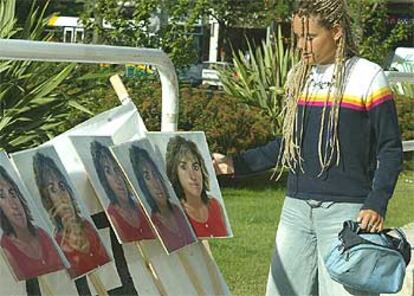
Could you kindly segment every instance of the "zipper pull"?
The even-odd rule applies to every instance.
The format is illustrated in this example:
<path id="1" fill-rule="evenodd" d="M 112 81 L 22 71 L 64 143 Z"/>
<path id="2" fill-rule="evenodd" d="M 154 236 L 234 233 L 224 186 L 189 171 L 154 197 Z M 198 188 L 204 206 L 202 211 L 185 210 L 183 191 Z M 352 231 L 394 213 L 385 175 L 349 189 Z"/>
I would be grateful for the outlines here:
<path id="1" fill-rule="evenodd" d="M 349 261 L 349 251 L 346 251 L 345 254 L 345 261 Z"/>

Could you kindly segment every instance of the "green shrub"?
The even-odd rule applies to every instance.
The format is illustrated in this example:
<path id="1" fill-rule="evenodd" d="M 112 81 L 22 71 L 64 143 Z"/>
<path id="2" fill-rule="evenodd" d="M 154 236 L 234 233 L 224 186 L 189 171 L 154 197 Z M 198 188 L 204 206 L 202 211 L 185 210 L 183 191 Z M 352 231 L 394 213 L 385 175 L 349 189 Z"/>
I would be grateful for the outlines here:
<path id="1" fill-rule="evenodd" d="M 227 154 L 232 153 L 259 145 L 268 141 L 272 137 L 268 118 L 262 116 L 258 108 L 250 107 L 227 95 L 222 92 L 199 88 L 195 88 L 183 85 L 180 90 L 180 101 L 178 129 L 188 131 L 205 131 L 210 150 Z M 161 89 L 159 83 L 153 82 L 138 91 L 131 89 L 132 97 L 139 110 L 148 130 L 160 130 L 161 114 Z"/>
<path id="2" fill-rule="evenodd" d="M 183 102 L 190 104 L 198 104 L 199 108 L 203 108 L 201 112 L 188 113 L 196 117 L 194 123 L 194 129 L 205 131 L 210 150 L 226 154 L 230 154 L 265 143 L 272 138 L 272 130 L 270 127 L 271 120 L 264 115 L 259 108 L 249 106 L 241 102 L 236 98 L 226 95 L 223 93 L 216 92 L 205 102 L 196 100 L 190 97 L 188 99 L 182 97 Z M 194 98 L 199 98 L 199 95 Z"/>
<path id="3" fill-rule="evenodd" d="M 399 123 L 400 128 L 403 140 L 414 140 L 414 114 L 413 109 L 414 97 L 410 97 L 401 95 L 397 93 L 395 99 L 398 117 Z"/>
<path id="4" fill-rule="evenodd" d="M 395 95 L 395 99 L 398 117 L 399 123 L 400 128 L 403 141 L 414 140 L 414 114 L 413 109 L 414 97 L 404 95 L 397 93 Z M 414 161 L 413 163 L 414 156 L 414 152 L 405 152 L 404 155 L 404 170 L 413 170 Z"/>

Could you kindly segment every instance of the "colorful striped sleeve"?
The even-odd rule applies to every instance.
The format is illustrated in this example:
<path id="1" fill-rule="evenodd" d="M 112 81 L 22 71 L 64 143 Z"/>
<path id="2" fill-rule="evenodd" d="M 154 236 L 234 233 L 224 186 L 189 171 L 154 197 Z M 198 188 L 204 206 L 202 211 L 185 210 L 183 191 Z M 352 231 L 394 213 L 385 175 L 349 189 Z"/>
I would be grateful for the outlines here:
<path id="1" fill-rule="evenodd" d="M 384 85 L 386 86 L 379 86 L 379 88 L 372 91 L 367 98 L 365 102 L 365 107 L 368 111 L 372 109 L 386 101 L 393 100 L 393 93 L 391 89 L 388 85 Z"/>

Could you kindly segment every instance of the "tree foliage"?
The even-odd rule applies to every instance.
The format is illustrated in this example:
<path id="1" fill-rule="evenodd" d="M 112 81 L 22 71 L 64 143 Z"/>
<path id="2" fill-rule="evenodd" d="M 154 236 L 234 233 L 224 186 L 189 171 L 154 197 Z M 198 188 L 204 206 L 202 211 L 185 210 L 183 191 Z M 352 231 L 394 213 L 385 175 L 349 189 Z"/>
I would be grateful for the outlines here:
<path id="1" fill-rule="evenodd" d="M 84 11 L 82 18 L 88 29 L 94 32 L 91 42 L 115 45 L 120 45 L 155 48 L 160 48 L 169 54 L 177 68 L 184 67 L 193 63 L 197 57 L 193 44 L 193 33 L 195 29 L 195 24 L 200 23 L 206 26 L 208 18 L 212 17 L 219 23 L 224 36 L 226 36 L 227 28 L 234 26 L 251 27 L 267 27 L 273 19 L 287 16 L 292 2 L 285 0 L 280 1 L 272 0 L 254 0 L 250 1 L 240 0 L 134 0 L 130 1 L 108 0 L 79 0 L 84 2 Z"/>
<path id="2" fill-rule="evenodd" d="M 204 0 L 203 5 L 206 10 L 205 14 L 213 17 L 222 25 L 228 27 L 265 27 L 271 24 L 272 20 L 279 20 L 289 18 L 293 5 L 293 1 L 285 0 L 253 0 L 249 1 L 239 0 Z"/>
<path id="3" fill-rule="evenodd" d="M 157 0 L 134 0 L 130 1 L 108 0 L 97 0 L 93 1 L 84 1 L 84 5 L 85 9 L 82 17 L 87 29 L 92 30 L 94 34 L 90 41 L 94 43 L 140 47 L 159 48 L 163 49 L 170 57 L 178 69 L 194 62 L 196 55 L 195 49 L 193 45 L 193 37 L 191 33 L 195 31 L 195 24 L 201 19 L 203 9 L 201 1 L 183 0 L 172 1 L 166 0 L 161 1 Z"/>
<path id="4" fill-rule="evenodd" d="M 398 43 L 399 43 L 408 39 L 413 30 L 413 25 L 406 22 L 400 21 L 393 24 L 389 22 L 389 10 L 387 6 L 387 1 L 383 0 L 350 0 L 349 3 L 355 22 L 354 23 L 354 30 L 359 38 L 360 55 L 373 61 L 385 67 L 387 66 L 389 55 Z"/>

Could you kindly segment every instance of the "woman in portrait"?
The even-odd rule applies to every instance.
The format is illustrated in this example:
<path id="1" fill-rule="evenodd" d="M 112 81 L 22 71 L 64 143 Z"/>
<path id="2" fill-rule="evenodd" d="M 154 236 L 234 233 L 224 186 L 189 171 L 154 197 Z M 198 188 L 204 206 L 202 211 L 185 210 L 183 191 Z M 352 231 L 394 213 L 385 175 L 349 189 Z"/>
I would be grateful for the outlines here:
<path id="1" fill-rule="evenodd" d="M 63 251 L 71 266 L 69 273 L 72 278 L 78 277 L 110 261 L 110 259 L 102 243 L 96 230 L 90 222 L 81 216 L 78 206 L 73 196 L 72 190 L 65 177 L 55 164 L 54 160 L 38 152 L 33 159 L 33 164 L 35 179 L 41 195 L 42 204 L 49 214 L 55 226 L 55 238 Z"/>
<path id="2" fill-rule="evenodd" d="M 187 222 L 182 212 L 178 206 L 170 202 L 170 197 L 162 176 L 153 160 L 150 157 L 147 151 L 137 146 L 131 146 L 130 151 L 130 157 L 137 180 L 147 202 L 151 210 L 151 220 L 154 224 L 167 248 L 170 252 L 181 248 L 193 242 L 194 238 Z"/>
<path id="3" fill-rule="evenodd" d="M 33 219 L 30 210 L 17 185 L 2 166 L 0 166 L 0 226 L 3 232 L 0 243 L 9 264 L 15 275 L 18 280 L 26 280 L 48 273 L 60 270 L 65 268 L 57 250 L 52 240 L 46 232 L 41 228 L 33 224 Z"/>
<path id="4" fill-rule="evenodd" d="M 145 239 L 154 239 L 155 236 L 151 230 L 149 223 L 141 207 L 136 201 L 131 191 L 119 166 L 110 152 L 109 148 L 96 141 L 91 143 L 91 152 L 96 172 L 101 183 L 110 202 L 107 208 L 107 212 L 114 227 L 122 242 L 126 242 L 137 241 Z"/>
<path id="5" fill-rule="evenodd" d="M 207 194 L 209 190 L 209 177 L 204 160 L 195 143 L 180 136 L 175 136 L 169 140 L 167 147 L 166 158 L 167 174 L 172 184 L 176 194 L 180 200 L 198 238 L 199 237 L 223 237 L 228 235 L 222 209 L 220 204 L 217 199 Z"/>

